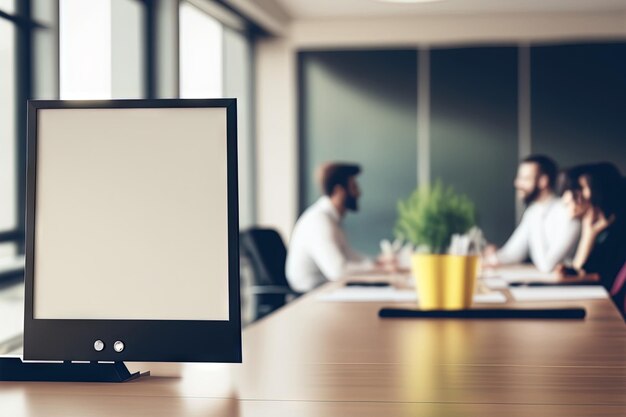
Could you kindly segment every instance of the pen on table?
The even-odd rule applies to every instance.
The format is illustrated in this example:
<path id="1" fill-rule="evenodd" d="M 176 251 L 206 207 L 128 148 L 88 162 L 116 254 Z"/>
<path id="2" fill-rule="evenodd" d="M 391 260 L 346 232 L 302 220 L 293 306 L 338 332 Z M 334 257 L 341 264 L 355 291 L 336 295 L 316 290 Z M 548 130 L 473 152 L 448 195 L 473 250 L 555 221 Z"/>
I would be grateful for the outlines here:
<path id="1" fill-rule="evenodd" d="M 381 281 L 350 281 L 346 283 L 347 288 L 348 287 L 387 287 L 391 285 L 390 283 Z"/>

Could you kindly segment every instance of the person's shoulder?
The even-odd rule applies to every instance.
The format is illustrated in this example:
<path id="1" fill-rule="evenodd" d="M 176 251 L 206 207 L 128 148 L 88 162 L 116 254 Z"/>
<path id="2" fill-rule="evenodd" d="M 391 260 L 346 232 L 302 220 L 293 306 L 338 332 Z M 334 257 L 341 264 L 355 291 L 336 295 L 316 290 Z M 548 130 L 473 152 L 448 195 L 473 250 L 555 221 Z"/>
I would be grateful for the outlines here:
<path id="1" fill-rule="evenodd" d="M 552 214 L 564 217 L 569 219 L 572 217 L 568 215 L 568 210 L 566 205 L 560 198 L 556 198 L 551 204 L 549 209 Z"/>
<path id="2" fill-rule="evenodd" d="M 524 210 L 521 217 L 521 221 L 528 221 L 528 220 L 536 215 L 540 209 L 540 208 L 536 202 L 532 202 L 534 203 L 529 204 Z"/>
<path id="3" fill-rule="evenodd" d="M 574 217 L 569 213 L 566 205 L 561 199 L 557 199 L 551 206 L 548 215 L 550 221 L 555 222 L 569 228 L 573 230 L 580 228 L 580 220 Z"/>
<path id="4" fill-rule="evenodd" d="M 293 229 L 292 236 L 292 245 L 294 241 L 299 242 L 306 236 L 310 235 L 311 231 L 315 228 L 316 219 L 315 221 L 316 213 L 312 206 L 310 206 L 300 215 L 295 224 Z"/>
<path id="5" fill-rule="evenodd" d="M 297 222 L 297 223 L 302 224 L 320 224 L 320 222 L 324 223 L 332 220 L 330 214 L 324 210 L 319 201 L 308 207 L 301 215 Z"/>

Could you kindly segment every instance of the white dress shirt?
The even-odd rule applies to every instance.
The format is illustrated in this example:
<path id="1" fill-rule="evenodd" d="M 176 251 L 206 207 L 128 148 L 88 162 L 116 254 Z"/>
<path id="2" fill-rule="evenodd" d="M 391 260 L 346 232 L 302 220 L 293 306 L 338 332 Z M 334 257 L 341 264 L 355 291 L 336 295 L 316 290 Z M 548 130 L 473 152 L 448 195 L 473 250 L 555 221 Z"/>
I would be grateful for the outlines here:
<path id="1" fill-rule="evenodd" d="M 580 233 L 580 222 L 569 216 L 563 203 L 555 195 L 544 201 L 532 203 L 526 210 L 519 225 L 504 246 L 496 254 L 498 262 L 502 264 L 507 264 L 523 262 L 528 256 L 539 270 L 545 272 L 552 272 L 557 264 L 573 256 Z"/>
<path id="2" fill-rule="evenodd" d="M 334 281 L 349 273 L 370 270 L 374 267 L 373 261 L 351 249 L 341 226 L 341 217 L 329 198 L 324 195 L 303 213 L 296 223 L 290 240 L 286 263 L 286 275 L 289 283 L 293 290 L 300 292 L 306 292 L 329 280 Z"/>

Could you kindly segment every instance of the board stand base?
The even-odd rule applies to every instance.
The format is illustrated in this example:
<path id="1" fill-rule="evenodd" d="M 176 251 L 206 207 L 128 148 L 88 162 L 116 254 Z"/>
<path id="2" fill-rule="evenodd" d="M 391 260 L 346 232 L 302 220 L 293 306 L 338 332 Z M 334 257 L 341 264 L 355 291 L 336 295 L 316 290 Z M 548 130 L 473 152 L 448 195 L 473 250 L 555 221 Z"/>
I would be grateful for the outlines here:
<path id="1" fill-rule="evenodd" d="M 137 372 L 131 373 L 123 362 L 24 362 L 20 357 L 0 357 L 0 381 L 29 381 L 52 382 L 127 382 L 149 374 L 149 372 L 143 373 Z"/>

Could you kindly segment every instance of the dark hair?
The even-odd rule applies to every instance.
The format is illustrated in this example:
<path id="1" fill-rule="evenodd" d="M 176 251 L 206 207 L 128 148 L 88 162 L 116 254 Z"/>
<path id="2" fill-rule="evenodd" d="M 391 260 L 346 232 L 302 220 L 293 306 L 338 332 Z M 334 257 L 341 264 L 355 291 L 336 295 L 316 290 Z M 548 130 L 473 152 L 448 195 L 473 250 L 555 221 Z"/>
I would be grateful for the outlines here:
<path id="1" fill-rule="evenodd" d="M 607 162 L 601 162 L 576 166 L 563 171 L 559 177 L 559 191 L 561 194 L 567 191 L 581 191 L 580 179 L 584 177 L 588 184 L 591 192 L 590 203 L 602 211 L 606 217 L 616 214 L 620 215 L 626 211 L 625 203 L 626 182 L 618 169 L 614 164 Z"/>
<path id="2" fill-rule="evenodd" d="M 586 165 L 581 165 L 568 168 L 563 170 L 559 173 L 557 182 L 556 191 L 558 195 L 562 196 L 565 192 L 570 191 L 575 193 L 581 191 L 581 187 L 579 181 L 581 176 L 592 164 L 588 164 Z"/>
<path id="3" fill-rule="evenodd" d="M 591 191 L 591 197 L 590 201 L 592 205 L 599 208 L 607 217 L 615 214 L 624 212 L 624 181 L 619 170 L 614 164 L 607 162 L 602 162 L 590 165 L 580 176 L 586 179 Z"/>
<path id="4" fill-rule="evenodd" d="M 324 195 L 331 196 L 334 190 L 337 185 L 347 188 L 349 178 L 357 175 L 362 171 L 359 165 L 355 164 L 335 162 L 323 164 L 320 168 L 320 182 Z"/>
<path id="5" fill-rule="evenodd" d="M 556 162 L 551 158 L 547 156 L 543 155 L 531 155 L 520 161 L 523 163 L 536 163 L 539 169 L 539 173 L 547 176 L 548 180 L 548 185 L 550 189 L 554 189 L 556 185 L 557 176 L 558 172 L 558 167 Z"/>

